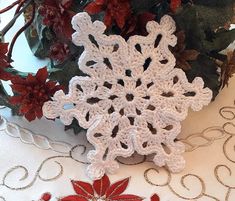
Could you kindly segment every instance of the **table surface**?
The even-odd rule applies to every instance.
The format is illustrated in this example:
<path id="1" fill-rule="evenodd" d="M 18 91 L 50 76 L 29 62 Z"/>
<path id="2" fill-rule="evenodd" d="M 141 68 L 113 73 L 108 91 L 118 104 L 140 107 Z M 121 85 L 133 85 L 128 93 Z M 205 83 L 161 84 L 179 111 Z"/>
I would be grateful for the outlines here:
<path id="1" fill-rule="evenodd" d="M 186 144 L 186 151 L 184 155 L 187 164 L 185 170 L 178 174 L 169 173 L 165 168 L 157 168 L 153 163 L 149 162 L 152 157 L 144 157 L 137 155 L 127 159 L 119 158 L 121 165 L 117 174 L 108 176 L 112 183 L 121 179 L 130 177 L 130 182 L 124 194 L 136 194 L 148 200 L 155 193 L 159 195 L 161 201 L 182 201 L 186 200 L 195 201 L 235 201 L 235 96 L 234 92 L 235 88 L 235 78 L 231 78 L 229 87 L 224 89 L 219 95 L 214 102 L 199 112 L 189 112 L 189 116 L 182 124 L 182 131 L 180 135 L 180 140 Z M 70 179 L 91 182 L 85 174 L 85 168 L 87 167 L 86 154 L 91 148 L 85 137 L 85 133 L 81 133 L 77 136 L 73 135 L 72 131 L 63 131 L 63 125 L 58 121 L 54 122 L 43 119 L 28 123 L 24 118 L 12 116 L 8 108 L 4 108 L 0 110 L 1 119 L 0 125 L 0 200 L 11 201 L 19 200 L 17 201 L 38 200 L 43 192 L 50 192 L 54 200 L 69 195 L 75 194 Z M 47 61 L 41 61 L 34 57 L 27 45 L 23 34 L 17 43 L 13 53 L 15 66 L 21 70 L 34 72 L 40 67 L 44 66 Z M 12 18 L 12 13 L 1 15 L 1 20 L 0 29 Z M 1 1 L 0 9 L 11 1 Z M 13 32 L 11 32 L 5 37 L 6 43 L 12 36 Z M 18 28 L 23 22 L 21 18 L 14 27 Z M 20 52 L 24 52 L 23 60 Z"/>

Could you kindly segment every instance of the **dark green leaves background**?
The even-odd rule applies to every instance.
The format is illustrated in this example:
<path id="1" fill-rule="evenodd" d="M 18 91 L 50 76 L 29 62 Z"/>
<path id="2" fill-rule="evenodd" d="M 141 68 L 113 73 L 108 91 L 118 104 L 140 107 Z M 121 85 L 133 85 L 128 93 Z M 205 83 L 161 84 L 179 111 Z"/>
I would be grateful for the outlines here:
<path id="1" fill-rule="evenodd" d="M 221 87 L 220 75 L 218 72 L 218 66 L 215 60 L 218 59 L 222 62 L 226 60 L 226 55 L 222 55 L 220 52 L 228 47 L 227 46 L 235 40 L 235 30 L 227 30 L 225 25 L 230 23 L 232 18 L 235 16 L 234 9 L 235 0 L 182 0 L 182 6 L 174 14 L 170 9 L 170 0 L 131 0 L 132 10 L 132 14 L 135 15 L 145 12 L 149 12 L 156 15 L 156 21 L 159 21 L 162 16 L 166 14 L 171 15 L 176 22 L 177 27 L 177 31 L 184 31 L 186 36 L 185 42 L 186 48 L 198 51 L 200 54 L 196 61 L 190 61 L 191 69 L 187 70 L 186 74 L 190 82 L 191 81 L 198 76 L 202 77 L 205 83 L 205 86 L 209 87 L 213 92 L 214 98 L 218 95 Z M 48 57 L 51 44 L 55 41 L 56 35 L 51 28 L 42 25 L 42 17 L 36 12 L 36 17 L 34 22 L 30 29 L 25 32 L 28 42 L 33 53 L 38 57 L 43 58 Z M 50 79 L 56 80 L 61 84 L 68 86 L 69 80 L 74 76 L 83 74 L 78 67 L 77 61 L 83 50 L 82 48 L 74 46 L 70 40 L 68 43 L 70 49 L 71 55 L 67 60 L 60 64 L 51 61 L 48 66 L 50 73 Z M 71 9 L 75 12 L 81 12 L 86 5 L 93 0 L 74 0 L 74 4 Z M 114 24 L 111 29 L 106 32 L 110 34 L 120 34 L 120 30 Z M 65 128 L 73 128 L 76 132 L 80 131 L 78 123 L 74 121 L 72 125 Z M 94 15 L 92 19 L 97 19 L 102 20 L 104 16 L 104 12 L 99 15 Z M 37 34 L 32 37 L 32 30 L 36 31 Z M 38 4 L 44 1 L 37 1 Z"/>

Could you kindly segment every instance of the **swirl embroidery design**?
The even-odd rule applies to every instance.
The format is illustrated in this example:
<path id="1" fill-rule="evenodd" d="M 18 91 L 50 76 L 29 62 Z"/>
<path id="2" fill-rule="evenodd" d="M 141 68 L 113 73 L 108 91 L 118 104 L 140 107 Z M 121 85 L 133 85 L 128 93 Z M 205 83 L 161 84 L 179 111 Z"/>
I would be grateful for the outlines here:
<path id="1" fill-rule="evenodd" d="M 207 184 L 208 182 L 203 175 L 195 174 L 191 172 L 185 172 L 182 174 L 173 174 L 164 168 L 149 168 L 145 170 L 143 175 L 146 182 L 150 185 L 156 187 L 156 194 L 160 189 L 164 189 L 171 197 L 170 201 L 202 201 L 206 200 L 225 201 L 231 201 L 234 197 L 235 184 L 234 180 L 235 152 L 235 103 L 231 106 L 227 106 L 220 108 L 219 113 L 225 123 L 220 126 L 209 127 L 205 129 L 200 133 L 193 134 L 184 139 L 179 139 L 186 145 L 186 153 L 190 154 L 200 149 L 209 148 L 216 142 L 221 142 L 221 154 L 226 159 L 223 163 L 219 162 L 211 169 L 212 173 L 211 179 L 215 181 L 215 185 L 219 185 L 226 192 L 220 192 L 220 197 L 217 192 L 210 191 L 210 185 Z M 57 155 L 52 157 L 49 157 L 42 161 L 33 176 L 27 184 L 23 186 L 19 186 L 18 183 L 29 179 L 29 174 L 30 170 L 26 167 L 20 165 L 9 168 L 1 179 L 0 182 L 0 191 L 5 188 L 13 191 L 22 191 L 31 188 L 38 179 L 44 182 L 55 181 L 59 179 L 64 173 L 64 168 L 62 162 L 59 162 L 59 159 L 68 160 L 73 160 L 79 164 L 89 164 L 84 158 L 88 151 L 86 145 L 80 144 L 74 146 L 65 144 L 65 147 L 62 146 L 61 150 L 70 150 L 64 152 L 55 148 Z M 12 137 L 17 137 L 23 142 L 20 136 L 20 132 L 27 132 L 24 129 L 12 123 L 9 123 L 1 116 L 0 127 L 1 131 L 7 131 L 6 134 Z M 122 158 L 117 158 L 120 164 L 128 166 L 128 168 L 144 163 L 151 163 L 151 158 L 135 154 L 130 158 L 126 159 Z M 42 170 L 45 169 L 49 162 L 54 162 L 57 166 L 55 174 L 49 178 L 46 178 L 41 175 Z M 7 179 L 18 170 L 21 170 L 21 178 L 13 184 Z M 51 139 L 41 137 L 46 143 L 48 139 L 53 146 L 54 143 Z M 9 201 L 4 197 L 0 194 L 0 201 Z M 32 144 L 41 149 L 45 149 L 45 147 L 33 143 Z M 33 133 L 27 130 L 28 135 Z M 17 136 L 14 132 L 18 131 Z M 197 141 L 198 138 L 202 140 Z M 53 150 L 54 148 L 48 148 Z"/>
<path id="2" fill-rule="evenodd" d="M 222 148 L 222 152 L 225 158 L 229 161 L 230 165 L 224 164 L 219 164 L 214 167 L 214 175 L 218 183 L 223 186 L 227 190 L 223 198 L 220 198 L 215 195 L 207 193 L 207 188 L 206 183 L 201 176 L 189 173 L 179 177 L 177 175 L 171 174 L 168 170 L 164 169 L 148 168 L 144 173 L 145 180 L 151 185 L 159 187 L 168 187 L 169 191 L 177 198 L 181 200 L 203 200 L 208 199 L 218 201 L 227 201 L 234 200 L 234 194 L 232 198 L 232 193 L 235 189 L 235 182 L 234 178 L 235 172 L 233 171 L 235 163 L 235 106 L 226 106 L 227 107 L 222 107 L 219 111 L 220 116 L 227 121 L 222 126 L 210 127 L 201 132 L 202 133 L 193 134 L 184 139 L 180 140 L 186 145 L 186 152 L 191 152 L 201 147 L 209 146 L 210 145 L 217 140 L 223 139 Z M 179 179 L 180 183 L 184 190 L 185 194 L 180 193 L 177 191 L 176 182 L 173 186 L 173 179 Z M 158 179 L 158 175 L 165 175 L 165 181 L 161 183 L 154 181 Z M 198 138 L 198 137 L 204 140 L 201 144 L 194 143 L 194 139 Z M 217 137 L 212 137 L 208 134 L 215 131 L 217 132 Z M 197 192 L 193 192 L 198 189 L 199 186 L 201 190 Z M 191 181 L 190 186 L 187 185 L 189 181 Z M 154 179 L 154 173 L 156 177 Z M 194 185 L 192 187 L 192 181 Z"/>

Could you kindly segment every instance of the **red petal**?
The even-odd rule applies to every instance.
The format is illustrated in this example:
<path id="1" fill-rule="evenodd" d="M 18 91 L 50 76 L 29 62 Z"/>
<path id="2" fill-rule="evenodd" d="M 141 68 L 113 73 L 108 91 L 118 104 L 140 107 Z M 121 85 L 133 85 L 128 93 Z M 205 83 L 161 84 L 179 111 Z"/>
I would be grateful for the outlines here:
<path id="1" fill-rule="evenodd" d="M 84 10 L 90 14 L 96 14 L 102 11 L 102 6 L 95 3 L 96 2 L 92 2 L 86 6 Z"/>
<path id="2" fill-rule="evenodd" d="M 48 81 L 45 85 L 46 89 L 51 90 L 53 90 L 56 86 L 56 82 L 52 81 Z"/>
<path id="3" fill-rule="evenodd" d="M 38 82 L 37 81 L 36 76 L 35 78 L 32 74 L 28 74 L 27 78 L 26 79 L 26 83 L 30 84 L 34 84 Z"/>
<path id="4" fill-rule="evenodd" d="M 94 2 L 98 5 L 104 5 L 106 0 L 97 0 Z"/>
<path id="5" fill-rule="evenodd" d="M 129 178 L 126 178 L 126 179 L 119 181 L 115 183 L 110 186 L 106 193 L 106 197 L 111 198 L 111 197 L 119 195 L 125 191 L 129 182 Z"/>
<path id="6" fill-rule="evenodd" d="M 5 55 L 8 51 L 8 47 L 9 43 L 0 43 L 0 55 Z"/>
<path id="7" fill-rule="evenodd" d="M 117 18 L 115 19 L 118 26 L 118 27 L 122 29 L 124 26 L 126 21 L 126 17 L 124 16 L 117 16 L 119 17 L 115 17 Z"/>
<path id="8" fill-rule="evenodd" d="M 8 59 L 6 56 L 2 55 L 0 55 L 0 67 L 6 68 L 4 67 L 9 67 L 10 64 L 9 63 L 7 59 Z"/>
<path id="9" fill-rule="evenodd" d="M 148 22 L 154 20 L 156 16 L 156 15 L 149 12 L 147 12 L 140 14 L 140 15 L 138 19 L 140 20 L 141 25 L 145 27 Z"/>
<path id="10" fill-rule="evenodd" d="M 99 196 L 103 196 L 106 192 L 107 190 L 110 186 L 110 181 L 107 175 L 105 175 L 99 180 L 95 180 L 93 184 L 93 187 L 95 191 Z"/>
<path id="11" fill-rule="evenodd" d="M 38 119 L 42 118 L 43 115 L 42 108 L 38 108 L 36 109 L 35 110 L 35 114 Z"/>
<path id="12" fill-rule="evenodd" d="M 127 194 L 125 195 L 120 195 L 112 197 L 112 200 L 115 201 L 119 201 L 117 200 L 124 201 L 141 201 L 144 199 L 140 197 L 135 195 Z"/>
<path id="13" fill-rule="evenodd" d="M 26 87 L 27 86 L 18 84 L 14 84 L 12 85 L 11 86 L 12 90 L 15 92 L 22 93 L 26 91 Z"/>
<path id="14" fill-rule="evenodd" d="M 62 7 L 66 9 L 66 10 L 70 8 L 72 6 L 73 0 L 62 0 L 61 3 Z"/>
<path id="15" fill-rule="evenodd" d="M 107 11 L 104 18 L 104 24 L 108 27 L 110 27 L 112 23 L 112 18 L 110 14 L 109 15 Z"/>
<path id="16" fill-rule="evenodd" d="M 72 195 L 70 196 L 65 197 L 61 199 L 59 200 L 61 201 L 87 201 L 87 199 L 83 197 L 76 195 Z"/>
<path id="17" fill-rule="evenodd" d="M 27 113 L 26 112 L 25 117 L 26 119 L 31 122 L 32 121 L 36 119 L 35 113 L 32 111 L 31 111 Z"/>
<path id="18" fill-rule="evenodd" d="M 48 74 L 47 69 L 46 67 L 39 69 L 36 74 L 36 77 L 39 82 L 44 83 L 45 83 L 47 78 L 48 78 Z"/>
<path id="19" fill-rule="evenodd" d="M 74 31 L 71 25 L 71 23 L 67 23 L 68 21 L 70 22 L 72 18 L 72 16 L 68 15 L 64 15 L 61 20 L 65 23 L 63 23 L 64 25 L 64 29 L 62 31 L 65 36 L 70 40 L 71 40 L 72 35 Z M 66 58 L 66 55 L 65 56 Z"/>
<path id="20" fill-rule="evenodd" d="M 17 75 L 17 76 L 12 77 L 11 82 L 14 84 L 12 85 L 17 84 L 25 84 L 26 83 L 25 79 L 24 79 Z"/>
<path id="21" fill-rule="evenodd" d="M 22 103 L 20 102 L 24 99 L 20 96 L 14 96 L 10 98 L 9 102 L 14 105 L 16 105 L 20 103 Z"/>
<path id="22" fill-rule="evenodd" d="M 177 12 L 175 11 L 180 7 L 181 3 L 181 0 L 171 0 L 170 7 L 173 12 Z"/>
<path id="23" fill-rule="evenodd" d="M 9 80 L 13 77 L 12 76 L 10 73 L 3 71 L 5 70 L 0 69 L 0 80 L 8 81 Z"/>
<path id="24" fill-rule="evenodd" d="M 154 194 L 153 196 L 152 194 L 151 201 L 160 201 L 160 199 L 158 195 L 157 194 Z"/>
<path id="25" fill-rule="evenodd" d="M 62 85 L 56 85 L 54 89 L 54 93 L 59 90 L 61 90 L 65 91 L 65 87 Z M 53 95 L 54 95 L 54 94 L 53 93 Z"/>
<path id="26" fill-rule="evenodd" d="M 29 111 L 33 109 L 32 105 L 27 104 L 23 104 L 20 108 L 20 112 L 21 114 L 25 114 L 29 112 L 31 112 Z"/>
<path id="27" fill-rule="evenodd" d="M 44 0 L 43 4 L 48 6 L 57 7 L 58 7 L 57 2 L 56 0 Z"/>
<path id="28" fill-rule="evenodd" d="M 84 196 L 89 199 L 93 197 L 94 195 L 94 191 L 91 184 L 85 182 L 79 181 L 72 181 L 73 187 L 75 191 L 78 195 L 80 195 Z"/>
<path id="29" fill-rule="evenodd" d="M 41 197 L 42 200 L 45 201 L 49 201 L 51 198 L 51 194 L 49 193 L 44 193 Z"/>

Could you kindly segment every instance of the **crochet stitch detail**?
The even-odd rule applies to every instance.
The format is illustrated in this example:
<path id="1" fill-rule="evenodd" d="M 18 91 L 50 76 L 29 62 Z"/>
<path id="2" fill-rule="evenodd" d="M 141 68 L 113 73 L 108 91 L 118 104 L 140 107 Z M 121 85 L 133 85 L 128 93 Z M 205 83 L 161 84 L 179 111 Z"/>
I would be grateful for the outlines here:
<path id="1" fill-rule="evenodd" d="M 53 119 L 59 117 L 64 124 L 68 125 L 72 123 L 73 118 L 77 119 L 81 127 L 87 129 L 87 140 L 94 145 L 95 150 L 90 151 L 87 157 L 91 163 L 86 170 L 91 179 L 99 179 L 106 173 L 113 173 L 119 168 L 119 164 L 115 160 L 117 156 L 129 157 L 136 151 L 142 155 L 154 154 L 154 162 L 158 167 L 167 166 L 171 172 L 180 172 L 185 166 L 185 160 L 181 155 L 184 151 L 184 144 L 175 140 L 181 130 L 180 122 L 186 118 L 189 106 L 196 111 L 200 110 L 205 105 L 210 103 L 212 96 L 211 90 L 205 87 L 202 79 L 198 77 L 189 83 L 184 72 L 180 69 L 175 69 L 175 59 L 168 47 L 176 45 L 175 24 L 171 16 L 164 16 L 159 23 L 152 21 L 147 24 L 148 36 L 133 36 L 126 42 L 121 36 L 115 35 L 108 36 L 104 34 L 106 27 L 101 21 L 92 22 L 90 16 L 86 13 L 80 13 L 73 17 L 72 24 L 76 31 L 72 37 L 75 45 L 84 47 L 84 51 L 79 59 L 78 66 L 87 76 L 77 76 L 71 79 L 67 96 L 63 91 L 57 91 L 52 100 L 44 104 L 43 112 L 46 117 Z"/>

